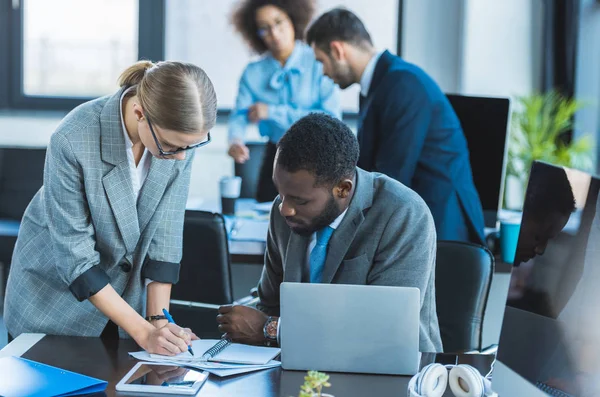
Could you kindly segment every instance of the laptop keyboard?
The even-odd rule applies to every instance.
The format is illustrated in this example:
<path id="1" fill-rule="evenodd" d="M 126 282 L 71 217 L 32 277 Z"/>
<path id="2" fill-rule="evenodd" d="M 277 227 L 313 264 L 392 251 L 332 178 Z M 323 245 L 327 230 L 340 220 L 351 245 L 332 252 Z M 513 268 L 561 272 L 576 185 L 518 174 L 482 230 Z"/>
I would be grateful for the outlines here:
<path id="1" fill-rule="evenodd" d="M 567 393 L 553 387 L 547 385 L 541 382 L 536 382 L 536 387 L 547 394 L 554 397 L 575 397 L 572 395 Z"/>

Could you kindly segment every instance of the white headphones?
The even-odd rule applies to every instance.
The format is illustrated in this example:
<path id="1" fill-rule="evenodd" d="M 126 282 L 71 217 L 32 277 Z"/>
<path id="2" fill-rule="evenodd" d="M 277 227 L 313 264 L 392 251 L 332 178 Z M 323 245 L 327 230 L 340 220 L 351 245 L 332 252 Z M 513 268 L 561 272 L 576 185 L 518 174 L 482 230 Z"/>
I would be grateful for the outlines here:
<path id="1" fill-rule="evenodd" d="M 478 370 L 471 366 L 466 364 L 454 365 L 445 365 L 434 363 L 426 366 L 410 380 L 408 387 L 408 397 L 440 397 L 444 394 L 448 383 L 455 397 L 497 397 L 497 394 L 492 391 L 490 380 L 480 374 Z"/>

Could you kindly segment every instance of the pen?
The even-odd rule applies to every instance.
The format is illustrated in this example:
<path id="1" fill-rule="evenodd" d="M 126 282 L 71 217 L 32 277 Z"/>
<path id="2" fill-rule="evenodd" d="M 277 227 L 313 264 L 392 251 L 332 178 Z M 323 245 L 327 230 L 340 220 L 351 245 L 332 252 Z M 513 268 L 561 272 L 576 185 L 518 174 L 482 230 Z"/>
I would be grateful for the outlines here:
<path id="1" fill-rule="evenodd" d="M 163 308 L 162 311 L 169 323 L 175 323 L 175 321 L 167 310 Z M 192 349 L 191 345 L 188 345 L 188 350 L 191 355 L 194 356 L 194 353 Z"/>

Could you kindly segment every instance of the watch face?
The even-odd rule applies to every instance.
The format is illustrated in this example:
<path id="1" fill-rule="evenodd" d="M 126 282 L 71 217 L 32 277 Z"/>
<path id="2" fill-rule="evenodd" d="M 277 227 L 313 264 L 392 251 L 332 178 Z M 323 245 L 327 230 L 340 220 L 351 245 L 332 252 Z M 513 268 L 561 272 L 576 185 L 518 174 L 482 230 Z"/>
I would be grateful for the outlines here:
<path id="1" fill-rule="evenodd" d="M 276 339 L 277 335 L 277 320 L 275 319 L 269 319 L 266 326 L 266 331 L 269 338 L 274 339 Z"/>

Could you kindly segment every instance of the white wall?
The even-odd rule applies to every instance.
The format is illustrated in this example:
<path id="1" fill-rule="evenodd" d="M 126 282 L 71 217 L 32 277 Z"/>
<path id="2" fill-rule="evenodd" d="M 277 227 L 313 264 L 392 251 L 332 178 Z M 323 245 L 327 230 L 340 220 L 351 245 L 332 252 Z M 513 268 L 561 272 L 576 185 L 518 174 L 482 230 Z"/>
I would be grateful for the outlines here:
<path id="1" fill-rule="evenodd" d="M 402 49 L 402 57 L 409 62 L 419 65 L 434 78 L 444 92 L 458 92 L 462 52 L 462 20 L 464 0 L 408 0 L 404 0 L 403 16 Z"/>
<path id="2" fill-rule="evenodd" d="M 465 0 L 464 33 L 461 84 L 461 92 L 465 94 L 511 96 L 528 94 L 538 89 L 540 80 L 541 38 L 541 26 L 538 21 L 538 17 L 541 13 L 539 0 L 502 0 Z"/>
<path id="3" fill-rule="evenodd" d="M 540 80 L 541 40 L 541 0 L 444 0 L 443 4 L 438 0 L 404 0 L 402 55 L 406 60 L 420 66 L 436 80 L 443 91 L 475 95 L 502 96 L 514 96 L 527 94 L 538 89 Z"/>

